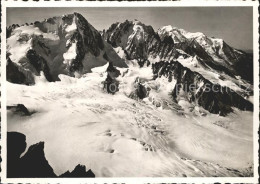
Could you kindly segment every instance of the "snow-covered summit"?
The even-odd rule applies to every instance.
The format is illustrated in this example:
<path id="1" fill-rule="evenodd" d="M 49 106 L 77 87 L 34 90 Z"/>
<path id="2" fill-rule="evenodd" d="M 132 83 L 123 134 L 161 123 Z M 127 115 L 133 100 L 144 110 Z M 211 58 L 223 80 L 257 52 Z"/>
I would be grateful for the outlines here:
<path id="1" fill-rule="evenodd" d="M 162 38 L 166 36 L 171 36 L 173 39 L 175 43 L 179 43 L 184 42 L 187 40 L 185 36 L 182 35 L 187 31 L 182 30 L 184 29 L 179 29 L 170 25 L 166 26 L 159 28 L 158 33 L 161 39 Z"/>
<path id="2" fill-rule="evenodd" d="M 7 40 L 7 51 L 10 59 L 9 61 L 14 63 L 14 66 L 19 68 L 21 75 L 28 76 L 27 72 L 31 73 L 29 78 L 34 78 L 34 76 L 39 76 L 42 69 L 41 65 L 48 66 L 49 72 L 54 80 L 59 80 L 58 75 L 61 74 L 65 74 L 73 76 L 80 74 L 80 75 L 91 71 L 91 68 L 104 65 L 111 60 L 115 66 L 126 67 L 126 65 L 123 60 L 119 57 L 109 44 L 104 41 L 101 35 L 83 16 L 78 13 L 69 14 L 50 18 L 40 21 L 36 21 L 32 24 L 26 24 L 22 26 L 15 25 L 8 28 L 9 32 Z M 30 50 L 34 51 L 37 58 L 41 58 L 40 61 L 30 61 L 27 56 L 27 54 Z M 34 62 L 38 62 L 37 66 Z"/>

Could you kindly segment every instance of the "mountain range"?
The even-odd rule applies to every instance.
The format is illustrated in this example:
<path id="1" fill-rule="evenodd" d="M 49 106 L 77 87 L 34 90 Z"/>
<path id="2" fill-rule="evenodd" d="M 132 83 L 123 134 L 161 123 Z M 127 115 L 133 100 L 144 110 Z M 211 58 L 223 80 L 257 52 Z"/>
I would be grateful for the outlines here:
<path id="1" fill-rule="evenodd" d="M 36 76 L 43 76 L 47 81 L 52 82 L 60 80 L 58 75 L 63 74 L 78 78 L 85 74 L 90 72 L 95 67 L 103 66 L 110 61 L 114 67 L 121 68 L 128 68 L 129 61 L 137 63 L 139 67 L 148 67 L 152 69 L 154 77 L 152 81 L 163 76 L 167 78 L 169 84 L 174 82 L 175 86 L 169 94 L 176 103 L 183 94 L 179 91 L 184 91 L 187 101 L 198 105 L 212 113 L 224 115 L 232 111 L 232 106 L 244 110 L 253 110 L 253 105 L 248 99 L 253 93 L 253 55 L 234 48 L 228 45 L 224 40 L 215 38 L 208 37 L 202 33 L 192 33 L 169 25 L 162 27 L 156 32 L 152 26 L 144 24 L 138 20 L 113 23 L 107 30 L 99 31 L 94 28 L 83 16 L 78 13 L 65 15 L 54 17 L 21 26 L 17 25 L 13 25 L 7 28 L 7 80 L 13 83 L 29 85 L 34 85 L 36 82 Z M 214 86 L 223 90 L 205 92 L 205 85 Z M 187 90 L 183 84 L 195 85 L 195 91 Z M 147 81 L 143 81 L 141 85 L 145 85 Z"/>

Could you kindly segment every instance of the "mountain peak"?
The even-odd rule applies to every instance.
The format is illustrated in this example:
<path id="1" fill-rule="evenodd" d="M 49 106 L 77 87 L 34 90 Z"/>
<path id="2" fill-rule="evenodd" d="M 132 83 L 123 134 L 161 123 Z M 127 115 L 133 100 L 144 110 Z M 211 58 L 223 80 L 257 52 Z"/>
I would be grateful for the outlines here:
<path id="1" fill-rule="evenodd" d="M 135 21 L 132 21 L 134 25 L 144 25 L 142 22 L 136 19 L 133 20 Z"/>
<path id="2" fill-rule="evenodd" d="M 204 33 L 200 32 L 189 32 L 181 28 L 175 27 L 171 25 L 167 25 L 169 26 L 164 26 L 160 28 L 159 27 L 158 33 L 178 36 L 175 34 L 180 34 L 188 39 L 191 39 L 199 37 L 205 37 L 206 35 Z"/>
<path id="3" fill-rule="evenodd" d="M 37 80 L 34 76 L 41 76 L 43 70 L 46 79 L 52 78 L 54 81 L 59 80 L 58 76 L 60 73 L 72 76 L 78 76 L 91 71 L 91 68 L 104 65 L 109 61 L 113 61 L 115 66 L 126 67 L 126 65 L 120 57 L 115 52 L 109 44 L 105 43 L 101 35 L 81 14 L 74 12 L 74 13 L 45 19 L 41 22 L 37 21 L 33 24 L 19 27 L 15 26 L 12 26 L 8 33 L 7 42 L 8 47 L 7 49 L 10 59 L 10 66 L 14 63 L 15 67 L 22 71 L 21 75 L 26 76 L 30 76 L 31 83 L 34 84 L 34 78 Z M 34 59 L 31 58 L 29 52 L 33 54 Z M 32 71 L 30 75 L 26 73 Z M 26 63 L 26 67 L 22 66 Z"/>
<path id="4" fill-rule="evenodd" d="M 174 30 L 178 29 L 178 28 L 171 25 L 166 25 L 168 26 L 164 26 L 158 29 L 160 30 L 164 30 L 168 32 L 170 32 Z"/>

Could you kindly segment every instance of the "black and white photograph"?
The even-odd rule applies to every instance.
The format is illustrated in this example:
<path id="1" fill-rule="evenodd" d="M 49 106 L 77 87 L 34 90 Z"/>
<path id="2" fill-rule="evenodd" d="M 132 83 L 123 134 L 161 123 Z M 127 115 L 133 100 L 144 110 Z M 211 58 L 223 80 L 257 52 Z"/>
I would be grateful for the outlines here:
<path id="1" fill-rule="evenodd" d="M 125 6 L 119 2 L 114 2 L 115 6 L 94 6 L 93 2 L 84 6 L 60 6 L 46 7 L 43 2 L 34 3 L 38 6 L 3 6 L 2 17 L 3 22 L 1 72 L 1 137 L 2 177 L 6 179 L 25 179 L 58 178 L 62 179 L 71 178 L 194 178 L 222 178 L 249 178 L 252 183 L 258 176 L 256 169 L 258 165 L 256 149 L 258 151 L 257 132 L 259 124 L 259 96 L 258 31 L 258 25 L 253 24 L 258 16 L 255 3 L 230 6 L 175 6 L 171 4 L 163 6 L 138 6 L 138 2 Z"/>

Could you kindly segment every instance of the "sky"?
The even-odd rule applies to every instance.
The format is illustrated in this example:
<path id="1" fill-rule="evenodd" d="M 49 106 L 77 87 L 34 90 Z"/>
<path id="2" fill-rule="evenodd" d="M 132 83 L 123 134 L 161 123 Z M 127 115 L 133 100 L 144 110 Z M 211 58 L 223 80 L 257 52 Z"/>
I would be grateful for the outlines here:
<path id="1" fill-rule="evenodd" d="M 202 32 L 206 35 L 211 37 L 222 38 L 230 45 L 238 49 L 248 50 L 252 50 L 253 46 L 253 11 L 252 7 L 126 7 L 99 7 L 79 8 L 75 7 L 71 8 L 51 8 L 47 7 L 43 8 L 38 8 L 7 8 L 7 26 L 14 24 L 21 24 L 33 22 L 37 20 L 40 21 L 50 17 L 77 12 L 83 15 L 97 30 L 101 30 L 109 28 L 112 23 L 125 21 L 126 19 L 131 20 L 137 19 L 147 25 L 152 25 L 156 32 L 160 27 L 168 25 L 184 29 L 190 32 Z"/>

